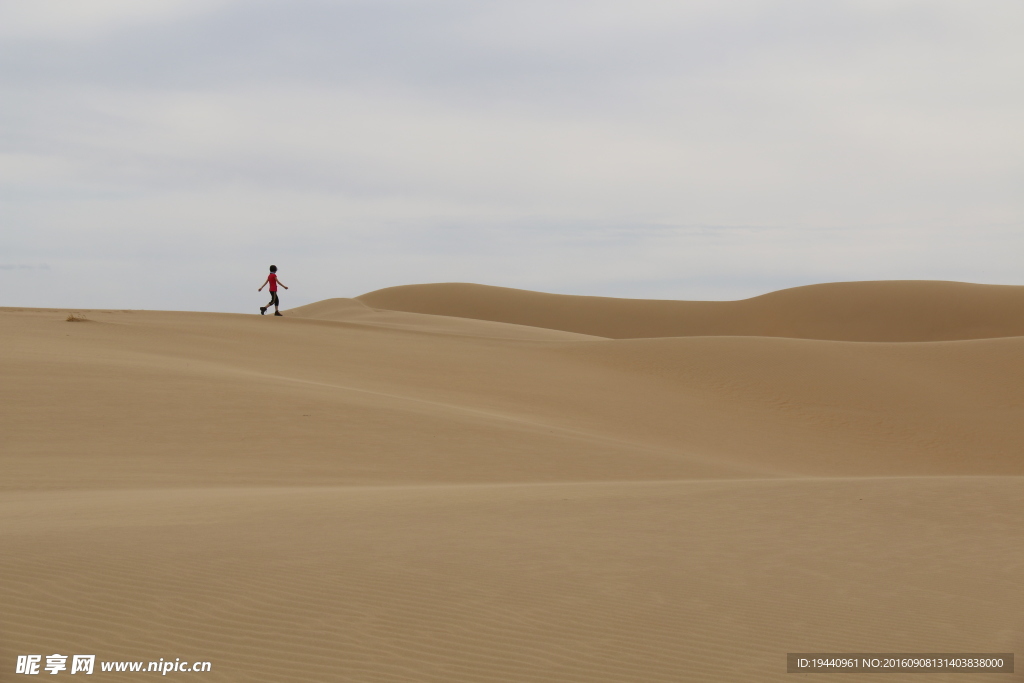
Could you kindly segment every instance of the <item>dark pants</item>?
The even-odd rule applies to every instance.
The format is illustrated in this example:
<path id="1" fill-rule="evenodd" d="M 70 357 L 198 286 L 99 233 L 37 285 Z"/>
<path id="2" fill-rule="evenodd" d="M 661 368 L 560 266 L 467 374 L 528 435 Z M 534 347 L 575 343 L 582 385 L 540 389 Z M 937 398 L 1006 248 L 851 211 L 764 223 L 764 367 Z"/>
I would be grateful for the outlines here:
<path id="1" fill-rule="evenodd" d="M 267 305 L 267 309 L 271 306 L 279 307 L 280 302 L 277 291 L 270 292 L 271 296 L 271 301 Z"/>

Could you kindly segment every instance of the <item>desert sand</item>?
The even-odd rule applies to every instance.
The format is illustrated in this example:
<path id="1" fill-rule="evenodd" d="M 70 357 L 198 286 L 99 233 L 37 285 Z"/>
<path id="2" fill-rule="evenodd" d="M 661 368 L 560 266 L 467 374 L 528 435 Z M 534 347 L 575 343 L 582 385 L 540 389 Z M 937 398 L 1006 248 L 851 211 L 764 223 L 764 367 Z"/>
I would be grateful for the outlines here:
<path id="1" fill-rule="evenodd" d="M 71 323 L 66 309 L 0 308 L 3 409 L 0 413 L 0 680 L 12 679 L 17 654 L 96 654 L 98 660 L 210 660 L 211 672 L 167 675 L 206 681 L 674 681 L 785 681 L 787 652 L 1009 652 L 1024 653 L 1024 288 L 943 282 L 863 282 L 807 286 L 734 302 L 649 301 L 565 296 L 465 284 L 410 285 L 288 310 L 284 316 L 92 309 Z M 927 674 L 928 681 L 1024 680 L 1019 661 L 1016 675 Z M 871 674 L 813 674 L 812 681 L 876 680 Z M 137 680 L 156 675 L 98 672 L 90 680 Z M 918 674 L 887 674 L 885 681 L 921 681 Z"/>

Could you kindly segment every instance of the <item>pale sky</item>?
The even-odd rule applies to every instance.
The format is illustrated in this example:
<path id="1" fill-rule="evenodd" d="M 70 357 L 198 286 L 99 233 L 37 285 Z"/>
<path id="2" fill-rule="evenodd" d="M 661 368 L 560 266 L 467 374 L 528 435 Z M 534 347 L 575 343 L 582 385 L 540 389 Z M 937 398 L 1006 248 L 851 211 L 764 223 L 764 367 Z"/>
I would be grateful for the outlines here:
<path id="1" fill-rule="evenodd" d="M 69 308 L 136 308 L 252 312 L 266 297 L 255 292 L 272 262 L 280 267 L 284 307 L 401 284 L 462 281 L 564 293 L 683 299 L 739 299 L 791 286 L 843 280 L 929 279 L 1024 285 L 1024 4 L 1018 0 L 699 0 L 244 0 L 0 0 L 0 305 Z"/>

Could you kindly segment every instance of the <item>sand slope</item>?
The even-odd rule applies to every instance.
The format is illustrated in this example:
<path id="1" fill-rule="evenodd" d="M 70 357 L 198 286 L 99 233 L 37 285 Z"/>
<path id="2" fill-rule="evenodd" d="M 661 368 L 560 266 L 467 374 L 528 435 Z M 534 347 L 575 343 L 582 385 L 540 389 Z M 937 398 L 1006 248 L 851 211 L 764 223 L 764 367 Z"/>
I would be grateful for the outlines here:
<path id="1" fill-rule="evenodd" d="M 374 308 L 506 322 L 615 338 L 736 335 L 786 337 L 846 341 L 939 341 L 1024 335 L 1024 287 L 929 281 L 881 281 L 822 284 L 788 289 L 745 300 L 724 302 L 645 300 L 559 295 L 463 283 L 444 283 L 393 287 L 361 295 L 358 300 Z"/>
<path id="2" fill-rule="evenodd" d="M 786 651 L 1014 651 L 1024 639 L 1024 337 L 992 334 L 1014 328 L 990 310 L 988 327 L 955 313 L 879 332 L 877 316 L 816 322 L 796 315 L 786 325 L 850 336 L 959 335 L 962 341 L 863 342 L 766 335 L 648 337 L 654 317 L 598 335 L 539 326 L 552 310 L 537 310 L 529 327 L 510 320 L 509 297 L 529 294 L 470 285 L 475 294 L 496 293 L 485 319 L 379 309 L 373 298 L 403 288 L 304 306 L 285 317 L 140 311 L 88 311 L 89 322 L 65 323 L 65 310 L 0 309 L 0 381 L 5 390 L 0 457 L 0 663 L 12 667 L 16 654 L 96 653 L 101 660 L 200 659 L 214 663 L 204 681 L 574 681 L 785 680 Z M 929 680 L 991 680 L 991 676 L 935 676 Z M 95 680 L 131 680 L 131 674 L 97 674 Z M 651 302 L 610 303 L 643 311 Z M 920 283 L 933 293 L 953 283 Z"/>
<path id="3" fill-rule="evenodd" d="M 1020 522 L 1024 485 L 1008 478 L 922 478 L 447 487 L 166 489 L 139 491 L 8 494 L 1 515 L 18 520 L 19 534 L 6 525 L 0 562 L 5 620 L 0 654 L 8 666 L 14 653 L 96 653 L 106 659 L 188 658 L 213 662 L 205 681 L 785 681 L 785 651 L 1019 651 L 1022 626 Z M 928 681 L 987 681 L 993 675 L 929 675 Z M 885 680 L 920 681 L 921 674 L 889 674 Z M 814 680 L 858 680 L 856 675 L 838 674 Z M 89 680 L 134 680 L 123 673 Z"/>
<path id="4" fill-rule="evenodd" d="M 553 329 L 469 318 L 374 309 L 357 299 L 333 298 L 288 310 L 288 316 L 293 317 L 351 323 L 379 328 L 486 338 L 550 341 L 581 340 L 595 338 L 594 336 Z"/>

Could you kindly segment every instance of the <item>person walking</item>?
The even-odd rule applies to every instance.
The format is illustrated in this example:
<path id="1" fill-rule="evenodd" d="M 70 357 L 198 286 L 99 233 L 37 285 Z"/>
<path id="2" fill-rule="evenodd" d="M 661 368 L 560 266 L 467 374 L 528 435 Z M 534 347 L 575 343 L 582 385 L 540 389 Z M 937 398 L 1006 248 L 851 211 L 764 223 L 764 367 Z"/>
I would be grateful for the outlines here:
<path id="1" fill-rule="evenodd" d="M 265 282 L 261 286 L 258 291 L 262 291 L 263 287 L 269 285 L 269 291 L 271 295 L 271 301 L 264 307 L 260 307 L 261 315 L 264 315 L 270 306 L 274 306 L 275 310 L 274 315 L 283 317 L 279 310 L 280 301 L 277 293 L 279 283 L 285 290 L 289 288 L 279 281 L 277 275 L 277 266 L 272 264 L 269 268 L 270 272 Z"/>

